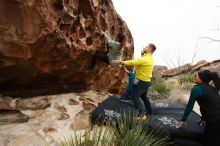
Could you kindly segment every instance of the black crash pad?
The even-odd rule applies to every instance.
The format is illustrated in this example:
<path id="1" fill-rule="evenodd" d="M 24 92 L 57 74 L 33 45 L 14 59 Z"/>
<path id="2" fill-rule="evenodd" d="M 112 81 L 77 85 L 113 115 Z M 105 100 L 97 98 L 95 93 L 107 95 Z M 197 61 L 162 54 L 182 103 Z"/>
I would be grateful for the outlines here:
<path id="1" fill-rule="evenodd" d="M 200 121 L 200 116 L 194 112 L 193 113 L 192 111 L 187 120 L 187 124 L 186 126 L 182 128 L 176 129 L 176 126 L 182 117 L 183 113 L 183 110 L 181 113 L 179 109 L 179 113 L 181 114 L 171 114 L 167 113 L 166 115 L 162 114 L 163 115 L 154 115 L 154 118 L 158 120 L 167 128 L 170 133 L 170 136 L 173 138 L 179 138 L 194 139 L 201 140 L 203 136 L 204 128 L 205 127 L 201 127 L 197 122 L 199 119 Z"/>
<path id="2" fill-rule="evenodd" d="M 169 110 L 168 109 L 170 110 L 175 109 L 181 109 L 179 110 L 184 109 L 185 109 L 185 106 L 181 104 L 170 103 L 162 102 L 154 102 L 156 103 L 152 103 L 152 108 L 156 110 L 163 109 Z"/>
<path id="3" fill-rule="evenodd" d="M 155 103 L 151 103 L 153 110 L 154 114 L 161 114 L 162 110 L 164 114 L 168 113 L 172 114 L 170 113 L 176 114 L 180 114 L 178 113 L 180 110 L 184 110 L 185 108 L 185 106 L 181 104 L 170 103 L 162 102 L 157 102 Z"/>
<path id="4" fill-rule="evenodd" d="M 158 114 L 166 114 L 164 115 L 169 114 L 182 114 L 183 110 L 184 112 L 185 106 L 182 104 L 169 103 L 163 102 L 154 102 L 156 103 L 151 103 L 152 109 L 153 109 L 153 113 L 157 115 Z M 120 100 L 127 103 L 131 105 L 133 105 L 133 102 L 130 100 Z"/>
<path id="5" fill-rule="evenodd" d="M 183 115 L 184 111 L 184 109 L 180 110 L 176 109 L 168 110 L 164 110 L 160 109 L 162 110 L 154 110 L 154 115 Z"/>
<path id="6" fill-rule="evenodd" d="M 188 139 L 174 138 L 173 141 L 175 146 L 202 146 L 202 141 Z"/>
<path id="7" fill-rule="evenodd" d="M 171 138 L 179 138 L 186 139 L 201 140 L 203 135 L 203 132 L 204 128 L 200 126 L 200 125 L 196 123 L 200 118 L 200 116 L 194 112 L 191 113 L 188 118 L 186 127 L 180 129 L 176 129 L 176 125 L 180 120 L 181 119 L 184 112 L 185 106 L 180 104 L 173 104 L 169 103 L 168 106 L 159 106 L 154 103 L 152 107 L 156 112 L 154 115 L 154 119 L 158 120 L 161 124 L 165 125 L 165 126 L 168 130 L 170 134 Z M 123 101 L 119 99 L 119 97 L 112 95 L 114 96 L 110 96 L 105 100 L 96 108 L 92 111 L 90 116 L 91 120 L 92 123 L 96 123 L 103 122 L 109 117 L 113 120 L 117 120 L 125 111 L 132 110 L 136 110 L 132 102 L 130 101 Z"/>
<path id="8" fill-rule="evenodd" d="M 97 107 L 91 112 L 90 117 L 92 123 L 98 123 L 103 122 L 110 117 L 112 121 L 113 120 L 116 120 L 121 117 L 121 116 L 125 111 L 129 111 L 136 110 L 132 103 L 131 103 L 128 101 L 123 101 L 119 99 L 120 98 L 114 95 L 111 95 L 105 100 Z"/>

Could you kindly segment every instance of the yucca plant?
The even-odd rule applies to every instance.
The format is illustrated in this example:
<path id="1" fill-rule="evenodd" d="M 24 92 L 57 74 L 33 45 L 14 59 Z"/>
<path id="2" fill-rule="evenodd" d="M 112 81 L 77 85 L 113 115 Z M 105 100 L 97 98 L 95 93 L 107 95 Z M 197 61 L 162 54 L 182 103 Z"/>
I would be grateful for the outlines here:
<path id="1" fill-rule="evenodd" d="M 80 132 L 78 135 L 76 131 L 75 131 L 68 136 L 70 138 L 65 138 L 64 136 L 64 140 L 60 142 L 62 143 L 59 145 L 64 146 L 113 146 L 112 137 L 113 133 L 112 132 L 109 128 L 105 127 L 98 127 L 93 130 L 92 131 L 87 129 L 84 132 Z"/>
<path id="2" fill-rule="evenodd" d="M 129 112 L 122 112 L 124 113 L 121 117 L 117 125 L 117 122 L 113 128 L 115 141 L 113 140 L 117 146 L 163 146 L 168 145 L 168 134 L 166 129 L 159 124 L 159 122 L 154 119 L 148 120 L 149 121 L 143 120 L 138 120 L 136 119 L 137 115 L 137 113 L 132 111 L 127 111 Z"/>
<path id="3" fill-rule="evenodd" d="M 138 121 L 135 117 L 138 115 L 134 112 L 131 111 L 127 112 L 123 112 L 124 114 L 117 120 L 119 121 L 111 121 L 107 126 L 97 127 L 93 130 L 92 131 L 86 130 L 84 131 L 84 135 L 81 134 L 77 136 L 76 132 L 74 132 L 72 136 L 71 135 L 69 139 L 65 139 L 65 140 L 61 142 L 61 146 L 165 146 L 169 145 L 168 139 L 168 135 L 166 129 L 159 124 L 156 120 L 152 119 L 147 121 L 139 120 Z"/>

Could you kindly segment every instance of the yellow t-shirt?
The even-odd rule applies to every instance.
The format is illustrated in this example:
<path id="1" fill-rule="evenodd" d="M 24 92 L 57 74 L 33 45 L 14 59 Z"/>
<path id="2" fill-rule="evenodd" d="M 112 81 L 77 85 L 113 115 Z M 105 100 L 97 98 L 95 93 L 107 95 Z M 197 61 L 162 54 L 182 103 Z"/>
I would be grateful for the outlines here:
<path id="1" fill-rule="evenodd" d="M 136 66 L 136 78 L 141 80 L 144 81 L 151 81 L 153 70 L 155 64 L 152 54 L 144 54 L 143 56 L 137 59 L 133 60 L 123 61 L 124 65 L 127 66 Z"/>

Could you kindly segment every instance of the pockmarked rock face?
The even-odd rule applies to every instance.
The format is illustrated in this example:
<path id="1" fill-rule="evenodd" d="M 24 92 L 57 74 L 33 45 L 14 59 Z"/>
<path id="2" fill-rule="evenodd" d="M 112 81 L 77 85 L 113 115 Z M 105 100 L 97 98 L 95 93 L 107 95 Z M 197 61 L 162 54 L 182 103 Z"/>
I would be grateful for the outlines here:
<path id="1" fill-rule="evenodd" d="M 123 49 L 123 59 L 130 59 L 133 54 L 133 40 L 126 24 L 117 13 L 113 7 L 113 3 L 109 0 L 50 0 L 46 1 L 30 0 L 26 1 L 14 0 L 1 0 L 0 3 L 0 94 L 15 96 L 32 95 L 36 95 L 59 92 L 84 90 L 91 89 L 99 91 L 107 91 L 113 93 L 120 93 L 125 74 L 123 70 L 118 68 L 114 68 L 105 63 L 98 62 L 94 69 L 87 68 L 91 62 L 92 55 L 97 51 L 105 51 L 107 46 L 104 38 L 101 34 L 101 31 L 105 32 L 115 40 L 119 32 L 126 34 L 126 43 Z"/>

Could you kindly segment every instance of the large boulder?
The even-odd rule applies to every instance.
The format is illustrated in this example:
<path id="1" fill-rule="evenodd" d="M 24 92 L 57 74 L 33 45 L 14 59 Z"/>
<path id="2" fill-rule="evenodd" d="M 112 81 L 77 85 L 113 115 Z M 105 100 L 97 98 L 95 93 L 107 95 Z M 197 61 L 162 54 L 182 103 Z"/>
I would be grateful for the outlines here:
<path id="1" fill-rule="evenodd" d="M 203 70 L 209 70 L 213 72 L 217 72 L 219 75 L 220 77 L 220 59 L 216 60 L 215 60 L 211 62 L 204 61 L 200 61 L 196 64 L 194 66 L 192 69 L 193 72 L 195 72 Z"/>
<path id="2" fill-rule="evenodd" d="M 162 71 L 161 74 L 161 76 L 165 78 L 170 77 L 172 77 L 180 75 L 189 73 L 193 73 L 203 70 L 209 70 L 213 72 L 217 72 L 220 76 L 220 60 L 218 59 L 219 60 L 215 60 L 211 62 L 206 61 L 202 60 L 197 63 L 194 65 L 189 64 L 185 64 L 185 65 L 170 69 Z"/>
<path id="3" fill-rule="evenodd" d="M 123 58 L 128 59 L 132 57 L 133 53 L 133 40 L 126 24 L 117 13 L 113 7 L 113 3 L 109 0 L 58 0 L 44 1 L 32 0 L 28 1 L 14 0 L 1 0 L 0 3 L 0 94 L 14 96 L 35 95 L 62 92 L 75 90 L 80 91 L 90 89 L 94 89 L 98 91 L 107 91 L 113 93 L 121 93 L 123 80 L 126 75 L 123 70 L 111 67 L 107 63 L 98 62 L 96 67 L 92 70 L 88 68 L 93 54 L 97 51 L 105 51 L 106 43 L 100 31 L 105 32 L 115 39 L 120 31 L 127 36 L 126 44 L 123 53 Z"/>
<path id="4" fill-rule="evenodd" d="M 21 111 L 17 110 L 10 110 L 6 109 L 8 110 L 2 110 L 1 108 L 0 113 L 0 126 L 1 124 L 16 123 L 24 123 L 28 121 L 29 119 L 29 117 L 23 114 Z"/>
<path id="5" fill-rule="evenodd" d="M 161 74 L 161 73 L 169 69 L 165 66 L 155 65 L 154 68 L 153 72 L 153 76 L 157 77 L 162 75 Z"/>
<path id="6" fill-rule="evenodd" d="M 220 75 L 220 60 L 214 60 L 216 61 L 212 61 L 209 66 L 204 66 L 199 69 L 201 70 L 210 70 L 210 71 L 218 73 L 219 77 Z"/>
<path id="7" fill-rule="evenodd" d="M 192 69 L 193 71 L 197 71 L 201 69 L 202 67 L 210 65 L 210 62 L 204 61 L 206 60 L 202 60 L 200 61 L 193 66 Z"/>
<path id="8" fill-rule="evenodd" d="M 10 104 L 5 101 L 0 99 L 0 110 L 2 110 L 3 108 L 3 110 L 7 109 L 11 109 L 10 105 L 8 105 Z"/>
<path id="9" fill-rule="evenodd" d="M 188 64 L 186 64 L 178 67 L 163 71 L 161 74 L 161 76 L 165 78 L 170 77 L 176 76 L 187 73 L 190 71 L 191 71 L 192 65 Z"/>

